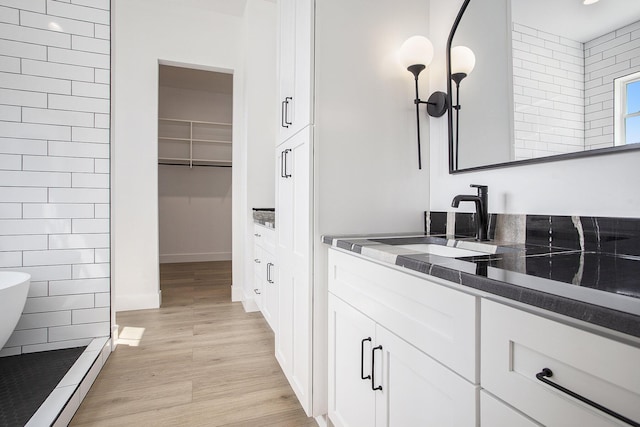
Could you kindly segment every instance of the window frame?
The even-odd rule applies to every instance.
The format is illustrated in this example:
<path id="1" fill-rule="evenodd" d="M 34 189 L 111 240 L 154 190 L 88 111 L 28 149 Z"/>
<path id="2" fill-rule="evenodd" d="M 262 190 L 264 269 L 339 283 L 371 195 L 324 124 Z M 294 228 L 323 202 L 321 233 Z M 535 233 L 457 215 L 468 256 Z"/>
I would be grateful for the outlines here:
<path id="1" fill-rule="evenodd" d="M 636 117 L 640 116 L 640 110 L 632 113 L 627 113 L 627 85 L 640 81 L 640 72 L 636 72 L 616 79 L 614 79 L 614 146 L 621 146 L 626 145 L 626 119 L 632 117 Z"/>

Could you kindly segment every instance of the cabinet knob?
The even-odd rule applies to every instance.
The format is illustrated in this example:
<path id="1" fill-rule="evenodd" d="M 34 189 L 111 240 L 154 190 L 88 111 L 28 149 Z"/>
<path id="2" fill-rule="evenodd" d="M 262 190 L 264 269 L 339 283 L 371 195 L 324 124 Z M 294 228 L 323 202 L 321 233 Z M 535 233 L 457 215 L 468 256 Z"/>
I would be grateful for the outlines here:
<path id="1" fill-rule="evenodd" d="M 259 259 L 254 259 L 254 262 L 258 264 L 262 263 L 261 262 Z"/>
<path id="2" fill-rule="evenodd" d="M 257 233 L 255 233 L 254 236 L 259 238 L 260 236 L 261 238 L 261 235 Z"/>

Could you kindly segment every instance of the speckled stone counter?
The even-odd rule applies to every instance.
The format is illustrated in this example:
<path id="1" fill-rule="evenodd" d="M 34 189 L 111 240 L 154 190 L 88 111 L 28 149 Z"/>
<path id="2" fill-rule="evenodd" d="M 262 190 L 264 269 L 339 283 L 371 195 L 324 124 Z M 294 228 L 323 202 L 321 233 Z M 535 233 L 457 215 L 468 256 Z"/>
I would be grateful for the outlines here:
<path id="1" fill-rule="evenodd" d="M 275 209 L 271 208 L 253 208 L 253 217 L 254 223 L 260 224 L 266 227 L 271 228 L 275 228 Z"/>
<path id="2" fill-rule="evenodd" d="M 577 217 L 547 217 L 533 216 L 519 222 L 526 225 L 523 242 L 511 242 L 503 240 L 494 240 L 490 243 L 500 248 L 495 253 L 453 258 L 428 254 L 400 246 L 414 244 L 436 244 L 460 247 L 475 243 L 473 238 L 442 234 L 406 233 L 399 235 L 353 236 L 323 236 L 323 242 L 337 248 L 356 253 L 381 263 L 386 263 L 526 304 L 640 338 L 640 262 L 636 220 L 623 220 L 607 223 L 606 219 L 581 219 Z M 575 239 L 571 228 L 577 230 L 578 235 Z"/>

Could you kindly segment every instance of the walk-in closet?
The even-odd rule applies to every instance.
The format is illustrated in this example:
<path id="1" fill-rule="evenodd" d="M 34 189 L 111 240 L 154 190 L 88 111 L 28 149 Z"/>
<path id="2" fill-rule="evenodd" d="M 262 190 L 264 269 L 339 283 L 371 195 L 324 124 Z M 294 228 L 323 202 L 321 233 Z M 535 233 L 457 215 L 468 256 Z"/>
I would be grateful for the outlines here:
<path id="1" fill-rule="evenodd" d="M 158 107 L 158 174 L 159 258 L 161 264 L 231 260 L 232 160 L 232 118 L 233 78 L 232 74 L 166 65 L 159 65 Z"/>

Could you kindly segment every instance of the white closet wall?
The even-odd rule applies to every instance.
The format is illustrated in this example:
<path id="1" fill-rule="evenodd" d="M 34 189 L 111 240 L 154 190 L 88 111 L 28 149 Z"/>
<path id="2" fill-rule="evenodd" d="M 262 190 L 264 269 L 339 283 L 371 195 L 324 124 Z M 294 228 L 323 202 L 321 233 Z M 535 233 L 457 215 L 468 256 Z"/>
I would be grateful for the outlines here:
<path id="1" fill-rule="evenodd" d="M 231 168 L 213 167 L 198 167 L 159 165 L 158 174 L 159 237 L 160 263 L 231 260 L 231 203 L 232 199 L 231 182 Z M 161 71 L 160 78 L 158 116 L 162 118 L 199 121 L 232 123 L 232 109 L 231 76 L 217 75 L 222 77 L 219 82 L 215 77 L 209 84 L 201 78 L 203 73 L 213 74 L 209 72 L 168 67 L 162 70 L 171 70 L 171 77 L 165 80 Z"/>

